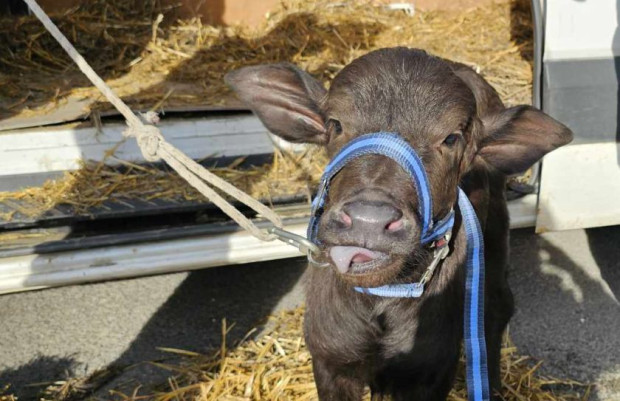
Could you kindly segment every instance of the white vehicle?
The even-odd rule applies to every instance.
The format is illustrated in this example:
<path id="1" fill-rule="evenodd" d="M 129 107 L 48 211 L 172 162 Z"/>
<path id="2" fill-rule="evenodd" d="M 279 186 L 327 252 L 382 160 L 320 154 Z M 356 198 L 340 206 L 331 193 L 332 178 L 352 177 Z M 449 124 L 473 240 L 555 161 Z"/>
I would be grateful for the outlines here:
<path id="1" fill-rule="evenodd" d="M 620 224 L 620 91 L 618 83 L 620 75 L 620 36 L 616 1 L 611 0 L 589 1 L 534 0 L 535 38 L 534 105 L 571 127 L 575 134 L 574 143 L 548 155 L 528 185 L 533 192 L 509 201 L 512 228 L 535 227 L 539 232 Z M 13 213 L 14 219 L 0 221 L 0 291 L 1 293 L 218 266 L 300 256 L 295 248 L 278 241 L 263 243 L 225 219 L 210 204 L 134 201 L 106 204 L 83 216 L 74 216 L 60 205 L 36 220 L 20 215 L 18 204 L 0 202 L 0 215 Z M 122 140 L 123 122 L 116 118 L 103 118 L 91 124 L 74 121 L 83 105 L 69 105 L 63 111 L 32 119 L 9 119 L 0 121 L 0 191 L 13 190 L 26 186 L 39 185 L 47 179 L 77 168 L 80 159 L 101 160 L 106 151 Z M 167 114 L 160 127 L 166 139 L 195 160 L 215 154 L 225 158 L 242 156 L 259 157 L 273 152 L 274 140 L 258 120 L 247 111 L 186 110 Z M 305 234 L 309 211 L 307 196 L 275 200 L 275 210 L 282 215 L 288 230 L 301 235 Z M 120 146 L 115 153 L 126 161 L 144 161 L 134 140 L 129 140 Z M 203 216 L 200 223 L 196 223 L 196 214 Z"/>

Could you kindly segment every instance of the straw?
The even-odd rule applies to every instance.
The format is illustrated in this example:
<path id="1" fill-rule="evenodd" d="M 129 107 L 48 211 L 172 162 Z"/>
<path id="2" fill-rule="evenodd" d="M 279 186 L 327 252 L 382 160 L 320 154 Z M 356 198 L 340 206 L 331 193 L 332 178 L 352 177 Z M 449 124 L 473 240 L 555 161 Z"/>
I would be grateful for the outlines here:
<path id="1" fill-rule="evenodd" d="M 222 324 L 223 341 L 220 348 L 206 355 L 174 349 L 159 349 L 181 359 L 177 363 L 155 363 L 158 367 L 168 370 L 172 376 L 154 390 L 147 390 L 147 383 L 136 385 L 134 390 L 127 394 L 117 390 L 113 391 L 116 398 L 128 400 L 147 400 L 162 401 L 183 400 L 190 401 L 233 400 L 318 400 L 312 373 L 311 356 L 306 346 L 302 331 L 304 308 L 284 311 L 270 317 L 265 325 L 251 330 L 246 337 L 233 347 L 227 348 L 225 338 L 228 331 L 224 320 Z M 540 373 L 542 362 L 526 356 L 519 355 L 515 346 L 506 336 L 501 356 L 502 399 L 508 401 L 564 401 L 587 400 L 591 385 L 568 379 L 559 379 L 546 376 Z M 448 398 L 449 401 L 467 401 L 464 373 L 464 358 L 459 363 L 457 378 Z M 48 389 L 46 400 L 65 401 L 53 387 Z M 367 390 L 365 400 L 370 398 Z"/>
<path id="2" fill-rule="evenodd" d="M 5 385 L 2 387 L 0 387 L 0 401 L 17 401 L 17 397 L 12 394 L 11 393 L 11 389 L 10 385 Z M 2 386 L 1 383 L 0 386 Z"/>
<path id="3" fill-rule="evenodd" d="M 61 14 L 52 14 L 53 19 L 94 67 L 129 104 L 136 108 L 149 109 L 156 104 L 160 108 L 205 105 L 221 105 L 231 98 L 222 78 L 224 74 L 241 66 L 286 61 L 295 63 L 326 83 L 345 65 L 361 55 L 378 48 L 396 46 L 419 47 L 437 55 L 474 66 L 494 85 L 505 101 L 511 103 L 529 103 L 531 90 L 532 27 L 529 5 L 522 0 L 516 0 L 458 12 L 419 11 L 412 17 L 403 12 L 370 5 L 362 0 L 339 2 L 324 0 L 310 2 L 299 0 L 284 0 L 257 29 L 244 26 L 220 27 L 203 24 L 199 18 L 181 20 L 175 18 L 174 9 L 159 8 L 156 1 L 121 0 L 84 2 L 84 4 Z M 7 99 L 0 104 L 8 115 L 29 115 L 45 113 L 71 98 L 100 100 L 100 94 L 88 84 L 34 17 L 0 20 L 0 45 L 0 98 Z M 104 101 L 89 105 L 89 109 L 110 109 Z"/>
<path id="4" fill-rule="evenodd" d="M 73 214 L 88 214 L 91 209 L 102 205 L 106 202 L 121 202 L 133 199 L 148 201 L 155 199 L 176 202 L 192 201 L 201 202 L 209 202 L 205 198 L 176 173 L 151 165 L 140 165 L 110 156 L 100 162 L 84 162 L 78 170 L 64 173 L 63 177 L 45 182 L 43 186 L 27 188 L 16 192 L 0 192 L 0 202 L 14 207 L 17 213 L 30 218 L 37 218 L 60 204 L 71 205 Z M 323 151 L 317 148 L 312 147 L 298 154 L 292 154 L 276 149 L 272 162 L 243 168 L 238 166 L 244 162 L 244 157 L 239 158 L 227 166 L 208 168 L 214 173 L 254 197 L 268 203 L 274 198 L 294 194 L 307 194 L 309 199 L 311 191 L 317 184 L 327 159 Z M 15 213 L 2 217 L 7 221 L 15 217 Z M 113 161 L 121 165 L 111 166 L 105 162 Z"/>
<path id="5" fill-rule="evenodd" d="M 225 73 L 245 65 L 287 61 L 295 63 L 327 84 L 344 65 L 373 49 L 398 45 L 423 48 L 432 53 L 472 66 L 490 81 L 508 104 L 529 103 L 531 94 L 532 29 L 529 1 L 517 0 L 457 12 L 419 11 L 412 17 L 401 11 L 390 11 L 361 0 L 343 2 L 284 0 L 260 27 L 219 27 L 203 24 L 200 19 L 175 20 L 175 10 L 160 8 L 157 1 L 119 0 L 97 0 L 52 17 L 114 89 L 136 108 L 164 110 L 178 106 L 221 105 L 232 96 L 222 80 Z M 100 94 L 88 84 L 34 17 L 0 21 L 0 43 L 6 42 L 9 46 L 0 46 L 0 100 L 0 113 L 28 116 L 49 112 L 71 98 L 100 99 Z M 10 220 L 20 214 L 35 219 L 59 204 L 71 205 L 77 215 L 108 201 L 147 200 L 200 201 L 204 200 L 175 174 L 150 166 L 140 166 L 108 156 L 104 161 L 84 162 L 77 171 L 67 172 L 62 178 L 46 182 L 43 186 L 0 194 L 0 201 L 16 206 L 17 212 L 0 214 L 1 219 Z M 277 196 L 311 193 L 327 158 L 314 148 L 302 157 L 276 152 L 272 163 L 247 169 L 230 167 L 215 169 L 218 174 L 254 197 L 267 201 Z M 110 106 L 102 101 L 91 104 L 90 110 L 106 110 Z M 124 168 L 112 167 L 105 163 L 119 164 Z"/>

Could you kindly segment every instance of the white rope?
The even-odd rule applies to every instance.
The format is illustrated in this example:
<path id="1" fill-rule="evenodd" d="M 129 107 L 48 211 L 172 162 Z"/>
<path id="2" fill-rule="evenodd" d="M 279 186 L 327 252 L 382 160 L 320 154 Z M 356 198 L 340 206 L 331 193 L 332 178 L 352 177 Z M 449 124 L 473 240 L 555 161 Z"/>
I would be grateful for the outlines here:
<path id="1" fill-rule="evenodd" d="M 153 125 L 146 124 L 137 116 L 129 108 L 96 73 L 40 7 L 35 0 L 24 0 L 35 15 L 58 42 L 87 77 L 126 119 L 128 128 L 123 135 L 135 137 L 145 159 L 152 162 L 162 159 L 192 186 L 217 206 L 232 219 L 243 228 L 259 239 L 269 241 L 277 238 L 274 234 L 268 233 L 260 229 L 249 219 L 213 189 L 207 183 L 248 206 L 268 220 L 277 228 L 282 228 L 282 223 L 280 218 L 274 211 L 234 186 L 218 177 L 185 155 L 166 141 L 158 128 Z"/>

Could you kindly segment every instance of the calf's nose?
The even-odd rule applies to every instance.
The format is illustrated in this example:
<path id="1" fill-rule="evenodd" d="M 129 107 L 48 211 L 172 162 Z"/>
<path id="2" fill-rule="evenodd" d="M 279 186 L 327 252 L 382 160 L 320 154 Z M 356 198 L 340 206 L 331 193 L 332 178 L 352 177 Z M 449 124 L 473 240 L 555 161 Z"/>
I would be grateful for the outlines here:
<path id="1" fill-rule="evenodd" d="M 390 203 L 382 201 L 372 201 L 358 200 L 345 204 L 342 208 L 342 214 L 341 219 L 349 229 L 360 232 L 360 234 L 370 234 L 381 235 L 386 233 L 400 231 L 403 227 L 403 212 Z"/>

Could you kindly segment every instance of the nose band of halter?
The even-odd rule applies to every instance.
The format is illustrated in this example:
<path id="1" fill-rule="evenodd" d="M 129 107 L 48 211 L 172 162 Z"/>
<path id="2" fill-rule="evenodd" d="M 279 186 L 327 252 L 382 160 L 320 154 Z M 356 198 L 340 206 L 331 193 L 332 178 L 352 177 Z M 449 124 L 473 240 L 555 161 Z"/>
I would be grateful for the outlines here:
<path id="1" fill-rule="evenodd" d="M 421 243 L 426 244 L 443 236 L 452 229 L 455 214 L 451 211 L 439 221 L 435 222 L 431 219 L 433 211 L 431 193 L 428 180 L 424 166 L 414 149 L 399 135 L 395 133 L 380 132 L 360 136 L 347 144 L 328 164 L 321 179 L 317 195 L 313 202 L 310 222 L 307 235 L 311 241 L 317 243 L 318 224 L 322 215 L 331 180 L 339 173 L 346 164 L 359 157 L 370 154 L 382 155 L 390 158 L 399 164 L 411 177 L 418 197 L 418 209 L 417 213 L 421 224 Z"/>
<path id="2" fill-rule="evenodd" d="M 432 219 L 432 200 L 428 180 L 423 164 L 413 148 L 398 134 L 381 132 L 361 136 L 350 142 L 333 158 L 326 168 L 321 180 L 318 193 L 312 204 L 312 212 L 307 235 L 312 242 L 317 243 L 318 224 L 323 213 L 330 183 L 334 176 L 350 161 L 363 155 L 374 154 L 386 156 L 397 162 L 411 176 L 419 201 L 418 214 L 421 224 L 421 243 L 425 244 L 443 237 L 444 241 L 433 242 L 435 255 L 433 262 L 426 271 L 431 275 L 438 262 L 448 255 L 448 242 L 454 222 L 454 210 L 435 223 Z M 466 358 L 466 377 L 469 401 L 488 401 L 490 398 L 484 325 L 484 247 L 482 231 L 472 205 L 464 191 L 458 187 L 458 204 L 467 240 L 464 318 L 464 339 Z M 372 296 L 389 297 L 414 298 L 422 296 L 425 280 L 418 283 L 392 284 L 374 288 L 355 288 L 356 291 Z"/>

